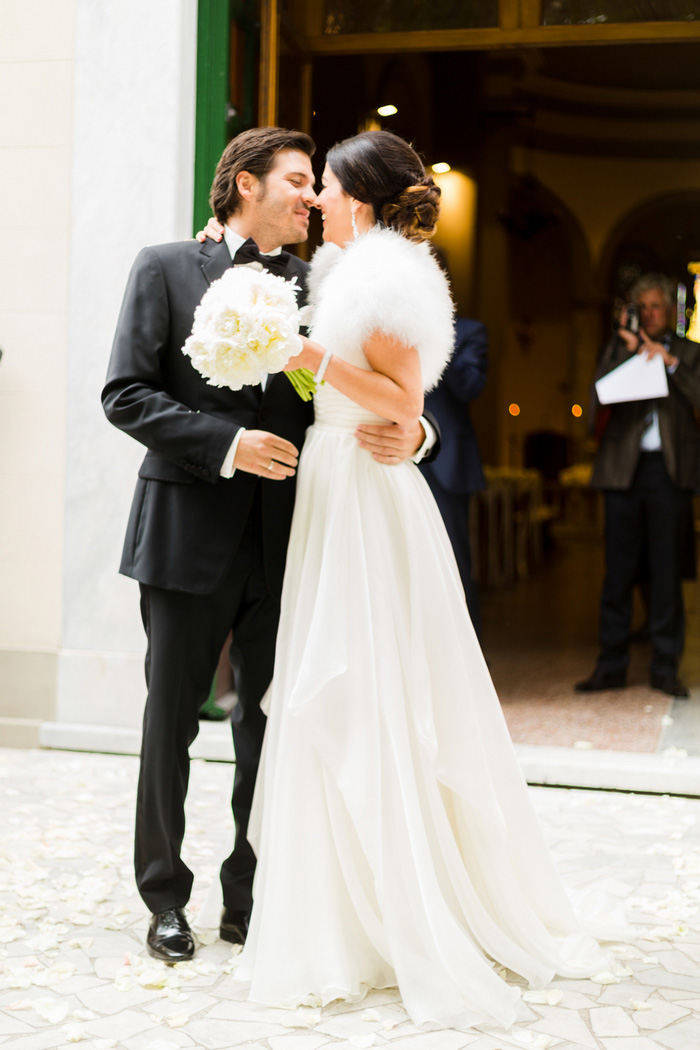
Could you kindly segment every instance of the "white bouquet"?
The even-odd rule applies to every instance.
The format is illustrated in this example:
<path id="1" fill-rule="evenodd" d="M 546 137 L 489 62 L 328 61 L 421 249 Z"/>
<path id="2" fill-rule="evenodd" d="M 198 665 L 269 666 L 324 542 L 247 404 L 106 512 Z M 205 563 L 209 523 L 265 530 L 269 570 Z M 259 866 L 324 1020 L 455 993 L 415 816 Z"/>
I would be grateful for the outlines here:
<path id="1" fill-rule="evenodd" d="M 228 269 L 221 278 L 212 283 L 195 311 L 192 331 L 183 348 L 183 353 L 189 356 L 194 366 L 211 386 L 240 390 L 243 386 L 259 384 L 263 375 L 281 372 L 287 361 L 301 351 L 302 345 L 299 334 L 300 314 L 296 299 L 299 289 L 295 279 L 291 282 L 268 271 L 239 266 Z M 299 369 L 286 374 L 303 400 L 308 400 L 316 390 L 310 370 Z"/>

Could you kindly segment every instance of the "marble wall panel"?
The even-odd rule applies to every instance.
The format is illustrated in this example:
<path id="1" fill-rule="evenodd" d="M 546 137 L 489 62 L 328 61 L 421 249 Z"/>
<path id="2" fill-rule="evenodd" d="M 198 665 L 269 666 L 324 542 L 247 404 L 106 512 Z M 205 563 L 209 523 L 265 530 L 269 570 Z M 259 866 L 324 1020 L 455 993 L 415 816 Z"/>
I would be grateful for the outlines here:
<path id="1" fill-rule="evenodd" d="M 0 98 L 7 101 L 0 105 L 0 140 L 4 146 L 30 148 L 39 145 L 46 147 L 63 146 L 70 140 L 72 119 L 72 61 L 57 61 L 44 62 L 26 61 L 13 62 L 9 61 L 0 64 Z"/>
<path id="2" fill-rule="evenodd" d="M 120 551 L 138 465 L 145 450 L 107 424 L 99 402 L 117 317 L 130 266 L 141 246 L 191 236 L 194 142 L 196 0 L 109 0 L 101 4 L 77 0 L 75 57 L 75 110 L 65 502 L 65 530 L 62 653 L 58 686 L 58 717 L 63 721 L 127 724 L 139 724 L 143 697 L 142 658 L 144 646 L 136 585 L 117 576 Z"/>
<path id="3" fill-rule="evenodd" d="M 72 54 L 74 33 L 75 0 L 0 0 L 0 19 L 2 26 L 0 37 L 0 62 L 32 62 L 58 60 L 63 59 Z"/>

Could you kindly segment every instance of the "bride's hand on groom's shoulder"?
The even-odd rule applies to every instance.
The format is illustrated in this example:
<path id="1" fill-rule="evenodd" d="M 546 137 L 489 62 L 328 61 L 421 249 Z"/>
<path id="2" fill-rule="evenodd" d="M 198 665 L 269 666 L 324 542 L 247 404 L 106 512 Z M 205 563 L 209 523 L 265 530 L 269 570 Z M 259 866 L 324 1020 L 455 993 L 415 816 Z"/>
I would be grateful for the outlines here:
<path id="1" fill-rule="evenodd" d="M 425 439 L 425 432 L 419 419 L 409 424 L 363 424 L 357 427 L 355 435 L 361 448 L 368 450 L 377 462 L 389 465 L 396 465 L 414 456 L 421 447 Z"/>
<path id="2" fill-rule="evenodd" d="M 223 236 L 224 228 L 222 224 L 218 222 L 215 218 L 211 217 L 208 221 L 205 229 L 197 232 L 195 239 L 201 243 L 205 241 L 207 237 L 217 242 L 221 241 Z"/>

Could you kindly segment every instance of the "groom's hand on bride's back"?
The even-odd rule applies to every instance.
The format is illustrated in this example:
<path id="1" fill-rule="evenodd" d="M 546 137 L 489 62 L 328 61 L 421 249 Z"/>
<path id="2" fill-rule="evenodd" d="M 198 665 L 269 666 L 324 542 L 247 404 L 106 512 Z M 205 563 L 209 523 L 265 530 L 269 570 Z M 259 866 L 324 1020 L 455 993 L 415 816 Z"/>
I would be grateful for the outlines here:
<path id="1" fill-rule="evenodd" d="M 410 424 L 362 424 L 356 428 L 355 435 L 361 448 L 368 450 L 377 462 L 390 465 L 396 465 L 414 456 L 424 443 L 426 434 L 419 419 Z"/>
<path id="2" fill-rule="evenodd" d="M 270 480 L 280 481 L 295 474 L 299 455 L 298 451 L 292 443 L 270 432 L 259 430 L 246 429 L 241 433 L 233 462 L 233 469 L 251 473 Z"/>

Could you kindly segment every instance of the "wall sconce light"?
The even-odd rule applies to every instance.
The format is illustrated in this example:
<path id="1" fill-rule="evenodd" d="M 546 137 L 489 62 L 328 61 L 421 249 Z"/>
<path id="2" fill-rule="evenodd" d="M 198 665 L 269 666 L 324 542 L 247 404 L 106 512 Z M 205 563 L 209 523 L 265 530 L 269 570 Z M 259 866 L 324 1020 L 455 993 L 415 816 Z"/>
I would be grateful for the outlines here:
<path id="1" fill-rule="evenodd" d="M 433 173 L 437 174 L 441 174 L 449 172 L 451 168 L 450 164 L 445 162 L 439 162 L 432 165 L 432 169 Z"/>
<path id="2" fill-rule="evenodd" d="M 396 106 L 392 104 L 386 104 L 388 105 L 383 105 L 377 108 L 377 114 L 382 117 L 386 117 L 390 116 L 395 115 L 398 111 Z"/>

